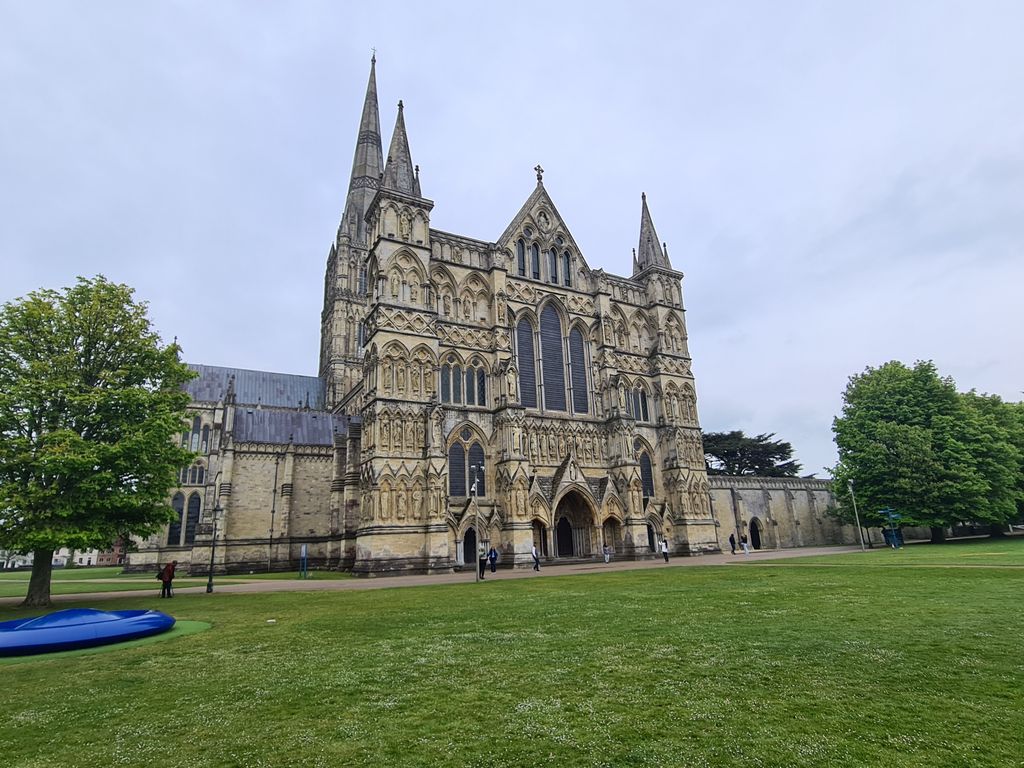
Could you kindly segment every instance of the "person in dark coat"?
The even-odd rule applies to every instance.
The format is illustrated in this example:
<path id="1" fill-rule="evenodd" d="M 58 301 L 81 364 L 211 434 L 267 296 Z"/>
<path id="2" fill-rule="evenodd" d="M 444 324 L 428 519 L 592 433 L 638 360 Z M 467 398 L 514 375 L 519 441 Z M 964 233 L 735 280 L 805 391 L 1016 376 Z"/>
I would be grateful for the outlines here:
<path id="1" fill-rule="evenodd" d="M 731 551 L 731 554 L 736 555 L 736 541 L 735 534 L 731 533 L 728 538 L 729 543 Z"/>
<path id="2" fill-rule="evenodd" d="M 169 598 L 173 597 L 172 583 L 175 575 L 177 561 L 173 561 L 169 563 L 160 571 L 159 578 L 162 583 L 160 598 Z"/>
<path id="3" fill-rule="evenodd" d="M 490 570 L 492 574 L 496 572 L 496 565 L 498 554 L 495 548 L 491 547 L 487 554 L 488 560 L 490 564 Z"/>

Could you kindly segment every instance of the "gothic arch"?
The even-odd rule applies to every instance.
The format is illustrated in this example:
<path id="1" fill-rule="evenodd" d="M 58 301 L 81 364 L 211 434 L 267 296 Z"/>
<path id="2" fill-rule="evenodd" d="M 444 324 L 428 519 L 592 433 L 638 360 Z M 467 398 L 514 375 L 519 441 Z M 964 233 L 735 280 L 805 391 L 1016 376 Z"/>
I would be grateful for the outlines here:
<path id="1" fill-rule="evenodd" d="M 650 352 L 656 337 L 651 321 L 646 311 L 638 308 L 631 316 L 629 325 L 630 345 L 631 350 L 645 355 Z"/>
<path id="2" fill-rule="evenodd" d="M 665 324 L 665 331 L 663 335 L 665 342 L 666 351 L 673 353 L 681 353 L 683 350 L 683 343 L 685 339 L 682 322 L 678 318 L 676 312 L 669 312 Z"/>
<path id="3" fill-rule="evenodd" d="M 571 483 L 559 492 L 553 501 L 552 508 L 557 511 L 561 502 L 571 495 L 574 494 L 583 500 L 588 508 L 590 519 L 593 525 L 597 524 L 599 517 L 599 508 L 590 490 L 586 485 L 579 483 Z"/>
<path id="4" fill-rule="evenodd" d="M 571 317 L 560 297 L 552 295 L 543 298 L 538 304 L 536 310 L 536 315 L 538 318 L 542 317 L 544 310 L 549 306 L 553 306 L 558 314 L 561 323 L 563 334 L 567 332 Z"/>
<path id="5" fill-rule="evenodd" d="M 509 310 L 510 318 L 513 325 L 519 325 L 517 324 L 525 318 L 535 329 L 539 322 L 539 314 L 534 308 L 526 307 L 521 309 L 517 312 L 513 312 L 511 308 Z"/>
<path id="6" fill-rule="evenodd" d="M 567 334 L 573 330 L 578 330 L 588 344 L 592 343 L 596 341 L 596 331 L 597 325 L 594 323 L 588 323 L 582 318 L 578 317 L 571 318 L 566 330 Z"/>
<path id="7" fill-rule="evenodd" d="M 612 519 L 617 520 L 620 524 L 624 522 L 625 518 L 625 510 L 620 500 L 616 497 L 610 497 L 605 501 L 604 510 L 602 518 L 602 524 L 607 520 Z"/>
<path id="8" fill-rule="evenodd" d="M 431 280 L 436 296 L 436 310 L 445 317 L 455 317 L 456 307 L 456 299 L 458 295 L 457 282 L 448 268 L 442 265 L 433 265 L 431 272 Z"/>

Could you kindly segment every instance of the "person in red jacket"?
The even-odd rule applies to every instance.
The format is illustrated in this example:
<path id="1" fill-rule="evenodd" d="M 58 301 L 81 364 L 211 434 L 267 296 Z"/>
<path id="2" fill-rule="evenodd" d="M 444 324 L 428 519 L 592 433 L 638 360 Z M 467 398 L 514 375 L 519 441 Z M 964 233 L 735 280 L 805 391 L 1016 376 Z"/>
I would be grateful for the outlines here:
<path id="1" fill-rule="evenodd" d="M 173 561 L 165 565 L 158 575 L 162 583 L 161 592 L 161 598 L 165 597 L 169 598 L 173 597 L 172 584 L 174 578 L 177 561 Z"/>

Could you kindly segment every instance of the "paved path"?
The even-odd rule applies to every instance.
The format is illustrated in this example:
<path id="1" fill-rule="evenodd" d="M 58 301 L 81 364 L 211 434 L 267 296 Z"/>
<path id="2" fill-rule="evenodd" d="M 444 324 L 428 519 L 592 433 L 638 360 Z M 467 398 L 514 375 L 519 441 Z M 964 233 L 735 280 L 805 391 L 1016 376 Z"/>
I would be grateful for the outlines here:
<path id="1" fill-rule="evenodd" d="M 707 555 L 687 557 L 673 557 L 667 566 L 662 559 L 637 561 L 588 562 L 563 565 L 542 565 L 540 572 L 534 572 L 531 568 L 519 569 L 499 569 L 495 575 L 487 572 L 485 582 L 557 576 L 576 575 L 599 572 L 719 565 L 746 565 L 771 560 L 858 552 L 859 546 L 843 547 L 820 547 L 756 551 L 749 555 Z M 332 591 L 359 590 L 467 583 L 475 582 L 475 573 L 470 570 L 451 574 L 392 576 L 369 578 L 306 580 L 261 579 L 242 583 L 224 583 L 214 576 L 214 594 L 233 593 Z M 53 602 L 77 602 L 147 596 L 147 590 L 52 595 Z M 205 593 L 205 585 L 175 588 L 175 594 L 181 595 Z M 0 597 L 0 606 L 21 603 L 22 597 Z M 233 574 L 232 578 L 245 578 Z M 159 589 L 159 584 L 154 590 L 154 595 Z"/>

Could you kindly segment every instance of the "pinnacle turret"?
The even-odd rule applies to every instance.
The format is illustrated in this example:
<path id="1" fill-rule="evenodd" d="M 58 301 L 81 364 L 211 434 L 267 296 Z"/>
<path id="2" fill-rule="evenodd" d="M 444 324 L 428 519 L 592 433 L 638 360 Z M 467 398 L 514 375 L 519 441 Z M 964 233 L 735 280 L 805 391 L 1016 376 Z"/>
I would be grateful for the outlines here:
<path id="1" fill-rule="evenodd" d="M 405 125 L 403 103 L 399 100 L 397 119 L 390 146 L 387 161 L 381 181 L 381 188 L 397 192 L 414 197 L 421 197 L 418 169 L 413 167 Z"/>
<path id="2" fill-rule="evenodd" d="M 634 274 L 650 266 L 657 266 L 671 268 L 667 254 L 667 249 L 663 248 L 657 234 L 647 205 L 646 194 L 642 193 L 642 209 L 639 244 L 635 257 Z"/>

